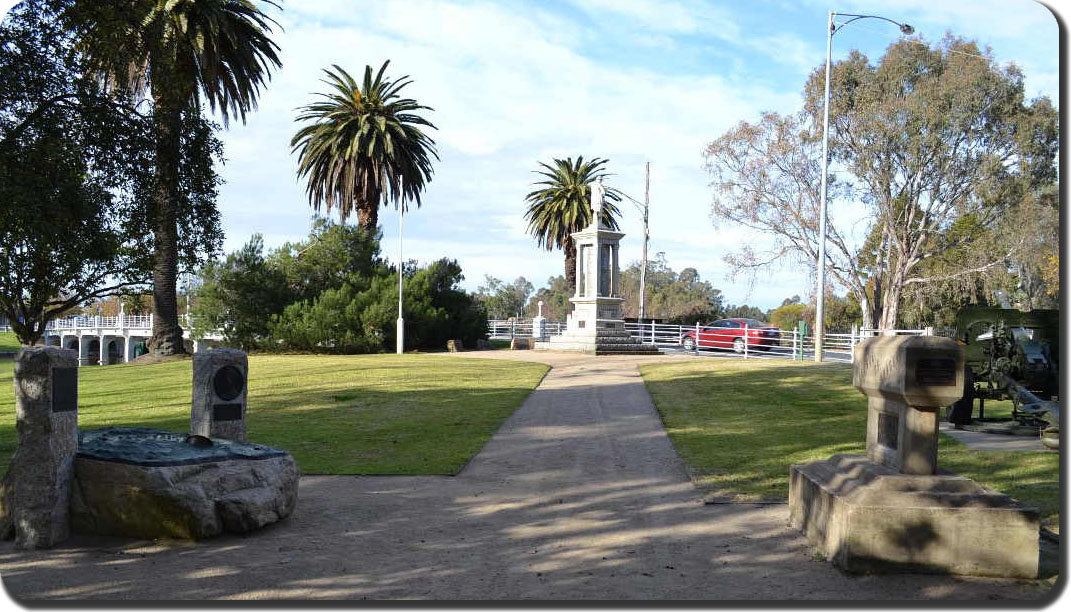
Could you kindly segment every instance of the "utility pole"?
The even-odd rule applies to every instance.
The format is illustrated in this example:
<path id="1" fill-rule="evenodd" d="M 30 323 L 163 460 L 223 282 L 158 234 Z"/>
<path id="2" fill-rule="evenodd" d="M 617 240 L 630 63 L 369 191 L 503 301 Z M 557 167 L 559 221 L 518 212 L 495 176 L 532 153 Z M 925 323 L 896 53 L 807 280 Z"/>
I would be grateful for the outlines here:
<path id="1" fill-rule="evenodd" d="M 650 163 L 649 160 L 646 164 L 645 196 L 643 212 L 643 230 L 642 261 L 640 273 L 639 319 L 641 323 L 645 317 L 645 280 L 647 268 L 647 255 L 649 235 L 649 201 L 650 179 Z"/>

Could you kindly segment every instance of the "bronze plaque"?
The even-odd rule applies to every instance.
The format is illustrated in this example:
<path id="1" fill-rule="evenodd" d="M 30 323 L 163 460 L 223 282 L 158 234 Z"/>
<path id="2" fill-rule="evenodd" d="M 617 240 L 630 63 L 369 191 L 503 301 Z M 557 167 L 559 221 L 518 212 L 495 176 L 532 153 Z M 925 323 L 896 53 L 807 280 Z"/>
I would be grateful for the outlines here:
<path id="1" fill-rule="evenodd" d="M 878 414 L 878 435 L 877 439 L 878 443 L 892 449 L 898 449 L 898 437 L 899 421 L 898 416 L 893 414 L 883 412 Z"/>
<path id="2" fill-rule="evenodd" d="M 78 406 L 77 367 L 52 367 L 52 412 L 61 412 L 76 411 Z"/>
<path id="3" fill-rule="evenodd" d="M 242 419 L 242 404 L 238 403 L 227 403 L 225 404 L 214 404 L 212 407 L 212 416 L 214 421 L 234 421 Z"/>
<path id="4" fill-rule="evenodd" d="M 245 377 L 239 368 L 233 365 L 227 365 L 220 368 L 214 376 L 213 381 L 214 391 L 219 398 L 225 401 L 230 401 L 235 399 L 243 392 L 245 385 Z"/>
<path id="5" fill-rule="evenodd" d="M 954 386 L 956 382 L 956 360 L 951 358 L 921 358 L 917 360 L 915 371 L 917 384 L 935 386 Z"/>

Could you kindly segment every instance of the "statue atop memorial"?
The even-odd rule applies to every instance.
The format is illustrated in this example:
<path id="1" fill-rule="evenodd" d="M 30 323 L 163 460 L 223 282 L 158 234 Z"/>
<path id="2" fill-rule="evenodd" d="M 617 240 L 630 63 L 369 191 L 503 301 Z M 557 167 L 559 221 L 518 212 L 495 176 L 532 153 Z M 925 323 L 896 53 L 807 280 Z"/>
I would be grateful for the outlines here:
<path id="1" fill-rule="evenodd" d="M 591 184 L 590 192 L 590 203 L 593 215 L 593 222 L 598 223 L 601 219 L 602 209 L 604 201 L 604 196 L 606 192 L 601 176 L 595 182 Z"/>

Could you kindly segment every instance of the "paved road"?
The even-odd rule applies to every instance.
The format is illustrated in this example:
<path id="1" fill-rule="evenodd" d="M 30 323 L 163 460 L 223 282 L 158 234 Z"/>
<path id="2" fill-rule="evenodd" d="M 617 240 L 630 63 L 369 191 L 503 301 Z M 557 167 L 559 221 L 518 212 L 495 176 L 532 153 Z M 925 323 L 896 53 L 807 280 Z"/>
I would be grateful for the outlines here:
<path id="1" fill-rule="evenodd" d="M 544 360 L 555 365 L 543 382 L 458 477 L 303 477 L 298 511 L 288 520 L 249 537 L 228 536 L 196 544 L 172 544 L 80 537 L 51 552 L 18 553 L 7 542 L 0 546 L 0 570 L 9 593 L 20 598 L 213 598 L 656 599 L 772 599 L 969 598 L 1040 597 L 1041 591 L 1030 583 L 933 576 L 848 577 L 812 556 L 803 539 L 787 528 L 785 505 L 704 505 L 667 437 L 636 369 L 637 358 L 498 351 L 474 357 Z"/>

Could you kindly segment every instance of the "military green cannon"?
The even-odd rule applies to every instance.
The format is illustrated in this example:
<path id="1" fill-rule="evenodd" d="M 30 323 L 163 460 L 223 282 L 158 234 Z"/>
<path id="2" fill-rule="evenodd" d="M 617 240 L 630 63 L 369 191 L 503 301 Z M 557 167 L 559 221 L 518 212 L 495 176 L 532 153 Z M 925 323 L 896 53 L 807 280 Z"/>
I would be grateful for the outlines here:
<path id="1" fill-rule="evenodd" d="M 1013 404 L 1012 420 L 1017 427 L 1005 427 L 1004 432 L 1041 432 L 1042 443 L 1051 448 L 1058 448 L 1059 404 L 1058 344 L 1059 338 L 1059 313 L 1055 310 L 1036 310 L 1029 312 L 1003 308 L 969 307 L 958 312 L 956 322 L 956 339 L 965 346 L 967 366 L 964 396 L 949 409 L 948 420 L 958 427 L 965 428 L 970 425 L 995 421 L 984 417 L 985 400 L 1011 400 Z M 978 399 L 978 419 L 973 417 L 975 399 Z"/>

